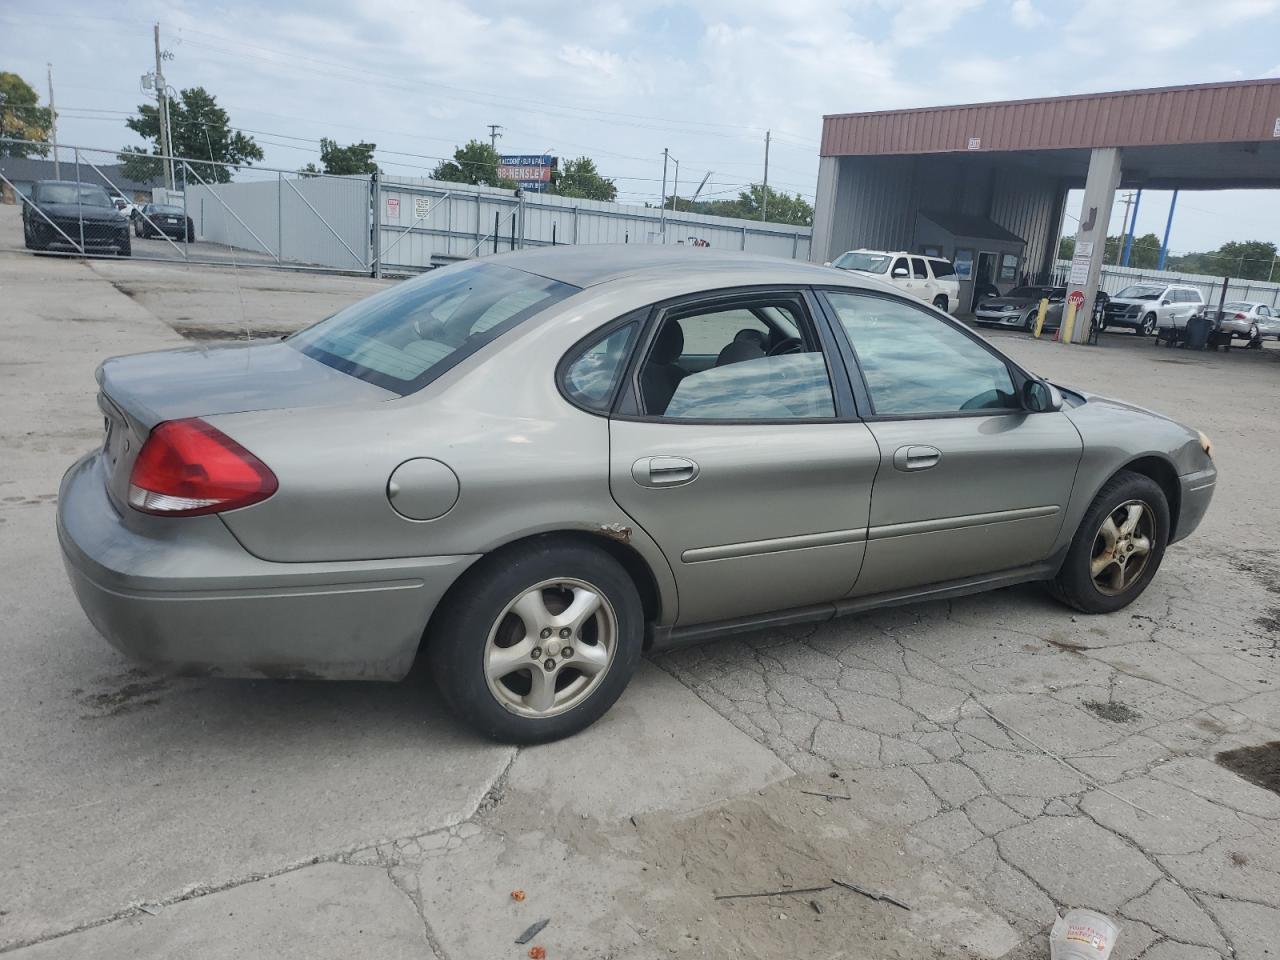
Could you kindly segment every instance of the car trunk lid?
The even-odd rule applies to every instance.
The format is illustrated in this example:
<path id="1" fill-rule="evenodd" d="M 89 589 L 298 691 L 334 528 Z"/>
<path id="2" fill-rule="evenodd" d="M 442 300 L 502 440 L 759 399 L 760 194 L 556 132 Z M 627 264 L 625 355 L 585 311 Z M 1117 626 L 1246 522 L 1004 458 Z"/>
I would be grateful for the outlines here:
<path id="1" fill-rule="evenodd" d="M 163 421 L 253 411 L 322 406 L 395 399 L 396 394 L 328 367 L 280 341 L 260 341 L 152 352 L 108 359 L 98 369 L 99 407 L 104 417 L 103 455 L 110 495 L 119 508 L 127 503 L 129 477 L 138 453 L 154 425 Z"/>

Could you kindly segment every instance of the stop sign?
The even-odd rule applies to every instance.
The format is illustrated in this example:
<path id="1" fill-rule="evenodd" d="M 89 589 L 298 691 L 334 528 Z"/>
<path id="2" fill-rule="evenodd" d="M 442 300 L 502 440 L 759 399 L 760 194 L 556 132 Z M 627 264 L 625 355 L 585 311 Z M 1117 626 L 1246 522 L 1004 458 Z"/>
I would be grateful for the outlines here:
<path id="1" fill-rule="evenodd" d="M 1072 291 L 1067 298 L 1067 302 L 1078 309 L 1084 304 L 1085 298 L 1083 291 Z"/>

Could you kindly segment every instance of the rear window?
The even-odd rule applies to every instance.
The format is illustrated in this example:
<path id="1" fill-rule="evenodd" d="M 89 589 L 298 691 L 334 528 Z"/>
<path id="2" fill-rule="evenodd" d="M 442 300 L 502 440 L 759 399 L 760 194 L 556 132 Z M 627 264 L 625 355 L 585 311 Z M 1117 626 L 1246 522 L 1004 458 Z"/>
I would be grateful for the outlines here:
<path id="1" fill-rule="evenodd" d="M 287 338 L 286 342 L 310 357 L 350 375 L 404 395 L 416 391 L 524 320 L 577 292 L 579 288 L 514 269 L 491 264 L 471 263 L 429 272 L 348 307 L 333 316 Z"/>
<path id="2" fill-rule="evenodd" d="M 938 279 L 955 276 L 955 270 L 951 263 L 947 261 L 938 259 L 930 259 L 929 263 L 935 278 Z"/>

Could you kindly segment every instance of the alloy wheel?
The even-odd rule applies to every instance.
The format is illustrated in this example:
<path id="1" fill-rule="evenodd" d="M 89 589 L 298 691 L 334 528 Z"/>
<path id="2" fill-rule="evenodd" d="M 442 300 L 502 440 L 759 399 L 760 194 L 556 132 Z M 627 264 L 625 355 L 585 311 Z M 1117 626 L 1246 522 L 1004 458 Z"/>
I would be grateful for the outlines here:
<path id="1" fill-rule="evenodd" d="M 1142 320 L 1140 330 L 1141 334 L 1145 336 L 1150 336 L 1155 332 L 1156 324 L 1156 320 L 1153 314 L 1147 314 Z"/>
<path id="2" fill-rule="evenodd" d="M 1108 596 L 1116 596 L 1125 592 L 1142 576 L 1150 557 L 1156 532 L 1156 515 L 1144 501 L 1130 500 L 1118 506 L 1107 515 L 1094 538 L 1090 567 L 1090 573 L 1097 591 Z"/>
<path id="3" fill-rule="evenodd" d="M 610 668 L 617 650 L 619 631 L 617 615 L 603 591 L 585 581 L 567 578 L 543 581 L 527 589 L 509 603 L 495 621 L 485 642 L 484 667 L 489 690 L 503 707 L 519 716 L 541 718 L 559 715 L 581 704 L 597 689 Z"/>

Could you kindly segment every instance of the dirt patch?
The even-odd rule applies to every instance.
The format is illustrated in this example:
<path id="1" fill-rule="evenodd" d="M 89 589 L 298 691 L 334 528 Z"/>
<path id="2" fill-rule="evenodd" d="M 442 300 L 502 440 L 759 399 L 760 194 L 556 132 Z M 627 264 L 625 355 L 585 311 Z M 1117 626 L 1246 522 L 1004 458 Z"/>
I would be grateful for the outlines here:
<path id="1" fill-rule="evenodd" d="M 89 718 L 111 717 L 156 705 L 160 702 L 160 697 L 154 696 L 167 688 L 169 681 L 165 677 L 141 679 L 139 675 L 146 676 L 135 669 L 124 676 L 130 680 L 114 690 L 86 695 L 82 694 L 77 698 L 82 705 L 96 711 Z"/>
<path id="2" fill-rule="evenodd" d="M 1095 648 L 1090 646 L 1076 643 L 1055 637 L 1051 637 L 1046 640 L 1051 646 L 1069 653 L 1080 654 Z"/>
<path id="3" fill-rule="evenodd" d="M 1273 606 L 1264 611 L 1263 615 L 1255 619 L 1254 624 L 1271 634 L 1280 634 L 1280 606 Z"/>
<path id="4" fill-rule="evenodd" d="M 252 337 L 245 336 L 244 331 L 174 324 L 173 329 L 187 339 L 198 341 L 263 341 L 278 340 L 295 331 L 278 329 L 258 330 L 252 331 Z"/>
<path id="5" fill-rule="evenodd" d="M 1244 747 L 1218 753 L 1214 758 L 1217 763 L 1249 782 L 1280 795 L 1280 741 L 1272 741 L 1261 745 L 1250 747 Z"/>
<path id="6" fill-rule="evenodd" d="M 1100 718 L 1110 722 L 1121 723 L 1132 722 L 1140 717 L 1140 713 L 1121 701 L 1102 702 L 1098 701 L 1088 700 L 1083 702 L 1083 706 Z"/>

